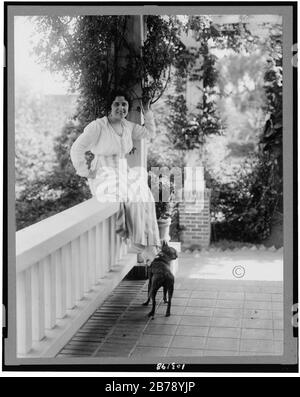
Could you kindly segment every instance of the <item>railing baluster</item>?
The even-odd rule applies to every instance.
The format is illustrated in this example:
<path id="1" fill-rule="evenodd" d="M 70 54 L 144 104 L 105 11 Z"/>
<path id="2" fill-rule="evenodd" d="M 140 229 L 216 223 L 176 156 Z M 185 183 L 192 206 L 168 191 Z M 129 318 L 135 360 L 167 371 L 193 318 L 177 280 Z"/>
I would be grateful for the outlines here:
<path id="1" fill-rule="evenodd" d="M 74 308 L 75 304 L 74 283 L 75 285 L 74 279 L 75 279 L 74 275 L 74 271 L 71 260 L 71 245 L 70 243 L 62 247 L 62 260 L 64 265 L 66 269 L 66 304 L 67 309 L 71 309 Z"/>
<path id="2" fill-rule="evenodd" d="M 121 243 L 120 238 L 118 234 L 117 233 L 115 237 L 116 247 L 116 251 L 115 249 L 116 255 L 116 259 L 117 261 L 121 259 Z"/>
<path id="3" fill-rule="evenodd" d="M 56 292 L 57 290 L 56 297 L 57 318 L 62 318 L 65 316 L 66 312 L 66 268 L 62 260 L 62 250 L 60 249 L 53 254 L 55 254 L 56 274 L 57 275 L 56 282 Z"/>
<path id="4" fill-rule="evenodd" d="M 95 241 L 95 234 L 96 230 L 97 229 L 93 228 L 88 231 L 88 264 L 89 272 L 88 270 L 89 278 L 89 286 L 91 290 L 94 285 L 95 285 L 96 281 L 96 268 L 95 270 L 96 262 Z"/>
<path id="5" fill-rule="evenodd" d="M 97 228 L 96 226 L 92 229 L 93 239 L 93 264 L 92 268 L 93 272 L 93 285 L 95 285 L 97 281 L 97 247 L 96 249 L 97 243 L 97 239 L 96 241 L 97 235 Z"/>
<path id="6" fill-rule="evenodd" d="M 115 226 L 115 217 L 114 215 L 110 217 L 110 239 L 109 243 L 110 247 L 110 256 L 109 269 L 110 271 L 115 264 L 116 254 L 116 245 Z"/>
<path id="7" fill-rule="evenodd" d="M 56 323 L 56 270 L 55 255 L 53 252 L 50 256 L 46 257 L 44 264 L 44 274 L 45 296 L 45 327 L 50 329 L 54 327 Z"/>
<path id="8" fill-rule="evenodd" d="M 24 354 L 28 353 L 32 346 L 32 308 L 31 285 L 31 268 L 22 272 L 17 275 L 17 350 L 19 354 Z"/>
<path id="9" fill-rule="evenodd" d="M 88 232 L 87 232 L 83 234 L 84 248 L 84 288 L 84 292 L 89 292 L 90 290 L 90 285 L 89 280 L 90 282 L 89 267 L 89 243 Z"/>
<path id="10" fill-rule="evenodd" d="M 71 261 L 74 271 L 75 282 L 74 286 L 75 290 L 74 292 L 75 298 L 77 301 L 81 299 L 82 295 L 81 296 L 80 285 L 80 276 L 81 278 L 80 271 L 80 240 L 78 237 L 77 239 L 72 241 L 71 244 Z"/>
<path id="11" fill-rule="evenodd" d="M 44 287 L 44 260 L 37 263 L 32 266 L 31 275 L 31 284 L 32 306 L 32 338 L 34 341 L 38 341 L 42 339 L 45 335 L 45 310 Z"/>
<path id="12" fill-rule="evenodd" d="M 122 240 L 123 250 L 123 256 L 125 256 L 126 255 L 128 251 L 128 247 L 125 241 L 126 240 Z"/>
<path id="13" fill-rule="evenodd" d="M 83 234 L 84 235 L 80 235 L 79 242 L 79 260 L 80 280 L 80 295 L 81 299 L 83 298 L 85 290 L 85 274 L 86 256 L 86 248 L 85 235 Z"/>
<path id="14" fill-rule="evenodd" d="M 127 246 L 122 238 L 121 240 L 120 238 L 121 243 L 120 241 L 120 246 L 121 258 L 126 255 L 127 251 L 126 253 L 126 248 Z"/>
<path id="15" fill-rule="evenodd" d="M 87 232 L 82 235 L 81 255 L 81 259 L 83 267 L 83 272 L 84 288 L 84 292 L 88 292 L 90 291 L 89 280 L 89 264 L 88 245 L 88 234 Z"/>
<path id="16" fill-rule="evenodd" d="M 102 236 L 101 235 L 102 227 L 103 223 L 96 225 L 95 238 L 95 258 L 96 262 L 95 263 L 96 267 L 95 270 L 96 282 L 98 281 L 101 276 L 101 249 L 103 249 L 103 246 L 101 246 L 101 240 Z"/>
<path id="17" fill-rule="evenodd" d="M 119 259 L 122 259 L 123 255 L 123 243 L 121 238 L 119 237 L 121 236 L 118 236 L 119 242 Z"/>
<path id="18" fill-rule="evenodd" d="M 107 252 L 108 248 L 107 243 L 107 220 L 105 220 L 99 225 L 100 229 L 100 244 L 99 242 L 100 248 L 100 267 L 99 271 L 100 277 L 104 277 L 105 273 L 107 270 Z"/>
<path id="19" fill-rule="evenodd" d="M 104 271 L 103 277 L 105 274 L 105 273 L 109 271 L 109 260 L 110 248 L 109 250 L 110 244 L 110 219 L 106 219 L 104 223 L 103 242 L 103 246 L 102 244 L 103 250 L 104 264 L 103 269 L 103 273 Z"/>
<path id="20" fill-rule="evenodd" d="M 123 259 L 122 258 L 124 254 L 124 250 L 123 241 L 120 237 L 120 252 L 119 259 Z"/>

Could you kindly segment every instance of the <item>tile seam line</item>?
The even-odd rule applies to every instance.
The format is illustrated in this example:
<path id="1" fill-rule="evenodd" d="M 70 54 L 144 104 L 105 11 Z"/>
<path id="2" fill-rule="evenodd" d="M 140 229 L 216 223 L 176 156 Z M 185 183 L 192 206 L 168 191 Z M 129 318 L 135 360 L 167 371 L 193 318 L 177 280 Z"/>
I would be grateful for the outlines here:
<path id="1" fill-rule="evenodd" d="M 208 349 L 207 348 L 207 342 L 211 328 L 212 322 L 212 318 L 214 317 L 215 311 L 217 308 L 217 302 L 219 299 L 220 292 L 223 292 L 219 289 L 217 289 L 217 293 L 215 301 L 216 303 L 212 310 L 211 315 L 208 317 L 210 318 L 209 321 L 208 331 L 206 337 L 204 346 L 204 350 Z"/>
<path id="2" fill-rule="evenodd" d="M 241 314 L 242 318 L 241 318 L 239 330 L 240 330 L 239 335 L 238 346 L 237 355 L 240 356 L 242 355 L 240 354 L 241 348 L 241 341 L 242 337 L 243 323 L 245 307 L 246 297 L 246 293 L 247 292 L 243 291 L 243 301 Z"/>
<path id="3" fill-rule="evenodd" d="M 128 355 L 128 357 L 131 357 L 132 354 L 136 348 L 138 344 L 141 339 L 142 336 L 148 325 L 152 320 L 152 317 L 149 317 L 146 322 L 146 323 L 141 332 L 136 342 L 130 351 Z M 157 308 L 159 307 L 163 299 L 163 297 L 162 296 L 157 306 Z"/>
<path id="4" fill-rule="evenodd" d="M 168 357 L 169 349 L 170 351 L 171 345 L 172 343 L 174 338 L 176 335 L 178 328 L 180 325 L 180 321 L 184 315 L 184 312 L 180 317 L 180 319 L 177 324 L 174 325 L 176 326 L 175 330 L 174 334 L 173 334 L 168 346 L 167 345 L 167 349 L 165 357 Z M 187 297 L 186 305 L 184 305 L 185 310 L 188 305 L 188 302 L 191 298 L 192 291 L 191 293 L 190 291 L 190 295 L 188 299 Z"/>

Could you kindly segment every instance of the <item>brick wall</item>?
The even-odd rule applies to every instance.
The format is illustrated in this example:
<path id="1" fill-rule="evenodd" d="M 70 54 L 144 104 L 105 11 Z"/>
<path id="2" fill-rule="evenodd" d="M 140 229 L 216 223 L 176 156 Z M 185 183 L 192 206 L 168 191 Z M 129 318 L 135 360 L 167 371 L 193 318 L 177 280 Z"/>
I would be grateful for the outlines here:
<path id="1" fill-rule="evenodd" d="M 201 197 L 197 197 L 194 201 L 182 201 L 179 205 L 179 225 L 185 229 L 181 233 L 181 237 L 180 239 L 183 247 L 187 248 L 188 247 L 196 246 L 200 248 L 207 247 L 209 246 L 210 242 L 211 229 L 210 224 L 210 189 L 205 189 Z"/>

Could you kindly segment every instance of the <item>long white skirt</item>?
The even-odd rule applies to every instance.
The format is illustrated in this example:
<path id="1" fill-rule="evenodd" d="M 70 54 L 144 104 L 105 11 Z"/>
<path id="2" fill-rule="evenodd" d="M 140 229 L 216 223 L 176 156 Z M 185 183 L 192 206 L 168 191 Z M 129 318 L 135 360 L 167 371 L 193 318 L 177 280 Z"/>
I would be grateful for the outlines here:
<path id="1" fill-rule="evenodd" d="M 133 246 L 141 250 L 146 247 L 153 246 L 161 246 L 156 216 L 155 203 L 152 193 L 147 184 L 147 171 L 142 167 L 128 168 L 126 159 L 119 159 L 119 163 L 117 167 L 102 167 L 98 168 L 96 178 L 89 180 L 89 184 L 92 194 L 96 197 L 99 202 L 120 202 L 120 209 L 117 215 L 117 220 L 116 229 L 122 238 L 126 239 L 130 239 Z"/>

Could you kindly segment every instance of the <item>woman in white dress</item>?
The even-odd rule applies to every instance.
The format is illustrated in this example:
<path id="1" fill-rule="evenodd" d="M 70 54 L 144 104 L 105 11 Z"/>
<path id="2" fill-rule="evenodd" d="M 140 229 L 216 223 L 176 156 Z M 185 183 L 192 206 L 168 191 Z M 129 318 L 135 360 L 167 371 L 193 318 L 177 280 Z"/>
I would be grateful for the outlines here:
<path id="1" fill-rule="evenodd" d="M 122 238 L 131 240 L 132 246 L 148 260 L 152 260 L 156 254 L 160 243 L 159 233 L 157 223 L 154 198 L 147 184 L 146 170 L 142 167 L 129 168 L 125 157 L 133 148 L 133 139 L 147 138 L 155 133 L 155 125 L 153 115 L 148 103 L 143 110 L 145 123 L 144 127 L 125 119 L 128 114 L 130 101 L 124 92 L 118 91 L 112 95 L 112 100 L 110 104 L 110 113 L 106 116 L 97 119 L 88 124 L 82 133 L 73 144 L 71 148 L 71 159 L 77 174 L 83 177 L 87 177 L 91 192 L 99 202 L 120 202 L 120 208 L 117 218 L 116 230 Z M 94 157 L 89 167 L 85 155 L 87 151 L 93 152 Z"/>

